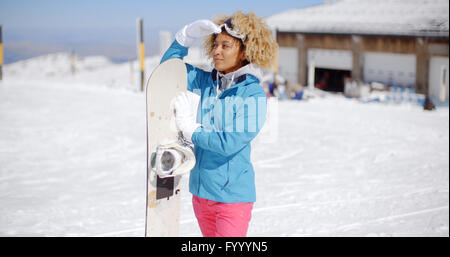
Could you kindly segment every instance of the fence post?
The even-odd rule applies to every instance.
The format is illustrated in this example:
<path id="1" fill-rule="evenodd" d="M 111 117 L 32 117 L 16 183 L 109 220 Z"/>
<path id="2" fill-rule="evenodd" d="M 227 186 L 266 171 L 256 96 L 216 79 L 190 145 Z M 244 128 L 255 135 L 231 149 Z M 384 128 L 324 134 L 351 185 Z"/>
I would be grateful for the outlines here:
<path id="1" fill-rule="evenodd" d="M 133 85 L 134 83 L 134 74 L 135 76 L 134 71 L 133 62 L 135 62 L 131 59 L 129 59 L 130 69 L 130 84 Z"/>
<path id="2" fill-rule="evenodd" d="M 140 59 L 140 63 L 141 79 L 140 78 L 141 91 L 144 91 L 144 80 L 145 76 L 144 71 L 144 51 L 143 32 L 143 19 L 141 18 L 137 18 L 137 24 L 138 30 L 137 37 L 138 47 L 138 55 Z"/>
<path id="3" fill-rule="evenodd" d="M 0 80 L 2 80 L 3 76 L 2 65 L 3 67 L 3 53 L 2 36 L 2 27 L 0 24 Z"/>
<path id="4" fill-rule="evenodd" d="M 73 49 L 71 52 L 71 72 L 72 76 L 74 76 L 76 72 L 76 64 L 75 66 L 76 58 L 75 52 Z"/>
<path id="5" fill-rule="evenodd" d="M 439 99 L 441 103 L 445 102 L 446 100 L 446 92 L 447 84 L 448 68 L 445 66 L 441 66 L 440 77 L 441 86 L 440 95 Z"/>

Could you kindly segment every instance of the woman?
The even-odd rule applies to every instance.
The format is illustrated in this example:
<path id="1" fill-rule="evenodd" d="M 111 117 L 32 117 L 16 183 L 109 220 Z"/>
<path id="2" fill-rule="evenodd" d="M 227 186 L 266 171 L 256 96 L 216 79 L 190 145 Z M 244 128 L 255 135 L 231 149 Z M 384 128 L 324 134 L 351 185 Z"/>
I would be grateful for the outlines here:
<path id="1" fill-rule="evenodd" d="M 254 170 L 250 161 L 251 142 L 259 132 L 265 120 L 266 110 L 266 95 L 260 84 L 262 74 L 259 68 L 271 68 L 277 48 L 277 45 L 264 21 L 253 13 L 245 14 L 239 11 L 230 16 L 222 16 L 213 22 L 206 20 L 200 20 L 187 25 L 176 34 L 176 39 L 163 57 L 161 62 L 171 58 L 182 58 L 187 55 L 188 49 L 196 40 L 207 36 L 205 42 L 206 54 L 213 59 L 214 68 L 212 72 L 207 72 L 186 63 L 188 78 L 188 89 L 191 93 L 178 95 L 174 102 L 177 125 L 187 141 L 193 142 L 196 164 L 190 174 L 189 188 L 193 196 L 193 208 L 203 236 L 246 236 L 252 208 L 256 199 Z"/>

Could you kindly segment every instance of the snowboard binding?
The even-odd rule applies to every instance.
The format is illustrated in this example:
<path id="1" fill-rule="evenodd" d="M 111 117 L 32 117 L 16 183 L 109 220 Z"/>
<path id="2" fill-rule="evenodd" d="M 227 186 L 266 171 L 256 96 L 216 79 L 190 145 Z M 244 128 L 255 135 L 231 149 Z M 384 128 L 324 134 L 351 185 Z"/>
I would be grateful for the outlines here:
<path id="1" fill-rule="evenodd" d="M 157 146 L 155 151 L 151 155 L 151 161 L 150 165 L 152 170 L 161 178 L 173 177 L 177 176 L 182 175 L 190 171 L 195 165 L 195 156 L 193 152 L 192 146 L 186 141 L 182 135 L 180 135 L 178 141 L 169 143 L 161 144 Z"/>

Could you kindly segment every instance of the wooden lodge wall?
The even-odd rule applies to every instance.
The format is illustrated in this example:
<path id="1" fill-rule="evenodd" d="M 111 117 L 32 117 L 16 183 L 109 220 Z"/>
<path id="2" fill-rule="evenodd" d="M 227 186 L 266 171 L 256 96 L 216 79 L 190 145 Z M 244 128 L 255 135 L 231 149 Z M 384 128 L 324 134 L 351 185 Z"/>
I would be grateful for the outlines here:
<path id="1" fill-rule="evenodd" d="M 363 68 L 361 63 L 363 52 L 376 52 L 406 54 L 416 54 L 416 92 L 425 94 L 428 93 L 428 81 L 429 61 L 432 56 L 441 56 L 448 57 L 449 52 L 448 39 L 418 38 L 414 37 L 358 35 L 341 35 L 319 34 L 309 34 L 277 31 L 277 41 L 280 47 L 294 47 L 298 49 L 298 82 L 303 85 L 307 85 L 307 49 L 314 48 L 352 51 L 353 55 L 353 61 L 352 78 L 357 81 L 362 81 Z"/>

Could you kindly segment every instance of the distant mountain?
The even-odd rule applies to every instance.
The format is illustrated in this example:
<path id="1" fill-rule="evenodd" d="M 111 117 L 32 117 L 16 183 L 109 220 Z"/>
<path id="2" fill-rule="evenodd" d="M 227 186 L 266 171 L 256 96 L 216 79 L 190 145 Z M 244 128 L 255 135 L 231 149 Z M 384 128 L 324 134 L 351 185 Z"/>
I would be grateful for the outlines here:
<path id="1" fill-rule="evenodd" d="M 140 73 L 138 61 L 136 60 L 119 63 L 114 62 L 108 57 L 101 55 L 82 56 L 68 52 L 58 52 L 30 58 L 7 64 L 4 67 L 4 80 L 38 80 L 48 82 L 78 83 L 118 88 L 124 88 L 136 90 L 140 87 L 139 83 Z M 211 69 L 209 60 L 205 58 L 202 52 L 199 48 L 191 48 L 189 54 L 184 60 L 189 63 L 197 66 L 206 70 Z M 145 74 L 147 79 L 153 70 L 159 63 L 161 59 L 161 55 L 156 55 L 145 58 Z M 42 51 L 47 50 L 43 48 Z"/>
<path id="2" fill-rule="evenodd" d="M 25 41 L 18 41 L 16 42 L 4 42 L 4 60 L 6 64 L 39 56 L 44 55 L 61 52 L 74 53 L 79 56 L 103 55 L 107 57 L 114 62 L 118 62 L 118 63 L 137 59 L 137 53 L 135 44 L 117 43 L 79 43 L 75 44 L 55 43 L 48 43 Z M 146 44 L 146 54 L 157 54 L 157 45 Z"/>

